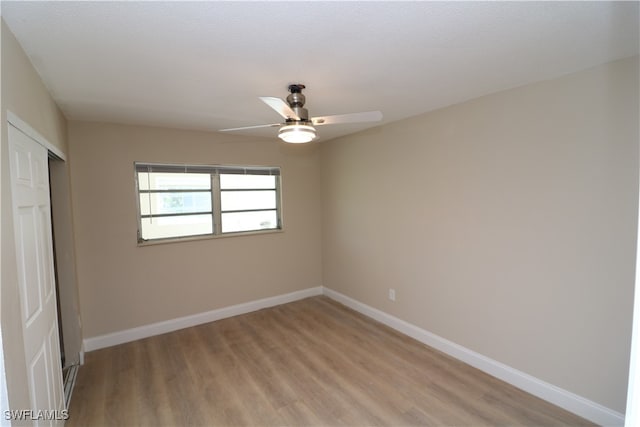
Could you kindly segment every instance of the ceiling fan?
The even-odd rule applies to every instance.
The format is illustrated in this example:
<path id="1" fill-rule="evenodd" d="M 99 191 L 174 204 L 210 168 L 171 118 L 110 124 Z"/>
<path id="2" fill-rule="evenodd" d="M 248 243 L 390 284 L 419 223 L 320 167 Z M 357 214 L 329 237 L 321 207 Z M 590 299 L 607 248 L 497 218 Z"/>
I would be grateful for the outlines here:
<path id="1" fill-rule="evenodd" d="M 313 117 L 309 118 L 308 110 L 304 106 L 306 99 L 302 92 L 305 87 L 303 84 L 292 84 L 287 87 L 290 93 L 286 98 L 286 102 L 280 98 L 272 97 L 258 97 L 265 103 L 279 114 L 285 119 L 285 123 L 277 123 L 225 129 L 221 129 L 221 131 L 234 131 L 270 127 L 280 127 L 278 133 L 278 137 L 284 141 L 290 143 L 306 143 L 314 140 L 317 136 L 315 126 L 346 123 L 371 122 L 380 121 L 383 114 L 379 111 L 374 111 L 327 116 Z"/>

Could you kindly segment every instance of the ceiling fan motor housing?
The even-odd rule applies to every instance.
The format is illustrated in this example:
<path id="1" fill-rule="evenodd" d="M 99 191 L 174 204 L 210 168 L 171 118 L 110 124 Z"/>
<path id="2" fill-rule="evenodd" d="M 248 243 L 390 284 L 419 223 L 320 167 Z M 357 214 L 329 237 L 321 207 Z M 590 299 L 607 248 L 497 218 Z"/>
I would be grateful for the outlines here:
<path id="1" fill-rule="evenodd" d="M 288 88 L 291 93 L 287 96 L 286 100 L 289 105 L 302 121 L 309 121 L 308 117 L 309 117 L 307 108 L 303 108 L 306 101 L 305 97 L 301 91 L 306 87 L 301 84 L 291 84 Z"/>

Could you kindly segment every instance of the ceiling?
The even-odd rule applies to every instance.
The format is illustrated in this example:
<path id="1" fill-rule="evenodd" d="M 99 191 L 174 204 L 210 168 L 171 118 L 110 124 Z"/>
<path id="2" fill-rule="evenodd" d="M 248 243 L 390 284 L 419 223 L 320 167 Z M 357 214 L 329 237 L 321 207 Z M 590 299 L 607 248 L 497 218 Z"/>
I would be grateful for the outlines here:
<path id="1" fill-rule="evenodd" d="M 261 96 L 286 97 L 288 83 L 305 83 L 306 106 L 312 116 L 381 110 L 387 123 L 505 89 L 555 77 L 639 53 L 639 2 L 582 2 L 17 2 L 1 1 L 1 13 L 67 118 L 206 130 L 279 122 L 280 117 L 257 98 Z M 380 123 L 329 125 L 318 129 L 322 141 L 376 126 Z M 274 138 L 278 129 L 269 128 L 239 133 Z"/>

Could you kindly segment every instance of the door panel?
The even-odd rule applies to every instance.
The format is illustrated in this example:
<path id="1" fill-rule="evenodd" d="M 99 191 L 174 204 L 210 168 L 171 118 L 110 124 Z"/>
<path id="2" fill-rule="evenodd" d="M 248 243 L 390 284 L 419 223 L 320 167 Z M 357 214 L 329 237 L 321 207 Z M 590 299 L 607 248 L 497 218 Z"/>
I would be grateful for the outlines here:
<path id="1" fill-rule="evenodd" d="M 49 204 L 48 203 L 46 208 L 41 206 L 38 210 L 38 218 L 39 222 L 38 226 L 38 230 L 41 231 L 43 237 L 40 241 L 41 247 L 38 249 L 44 254 L 51 253 L 51 260 L 47 257 L 40 257 L 42 275 L 47 280 L 43 280 L 44 302 L 45 305 L 49 304 L 51 299 L 54 298 L 55 282 L 54 284 L 55 274 L 53 266 L 53 258 L 52 247 L 53 249 L 51 227 L 50 223 L 51 219 Z"/>
<path id="2" fill-rule="evenodd" d="M 27 285 L 40 282 L 38 269 L 32 265 L 33 261 L 29 259 L 29 255 L 37 252 L 36 243 L 37 224 L 34 215 L 34 209 L 29 207 L 25 208 L 18 208 L 17 216 L 14 224 L 17 234 L 16 239 L 20 293 L 22 304 L 22 308 L 23 320 L 27 326 L 37 319 L 37 317 L 42 311 L 42 300 L 39 286 L 29 286 Z"/>
<path id="3" fill-rule="evenodd" d="M 32 411 L 61 411 L 64 407 L 56 302 L 48 174 L 48 152 L 44 147 L 9 124 L 9 142 L 12 200 L 21 312 L 22 316 L 26 363 Z M 38 419 L 36 425 L 56 425 L 56 420 Z"/>

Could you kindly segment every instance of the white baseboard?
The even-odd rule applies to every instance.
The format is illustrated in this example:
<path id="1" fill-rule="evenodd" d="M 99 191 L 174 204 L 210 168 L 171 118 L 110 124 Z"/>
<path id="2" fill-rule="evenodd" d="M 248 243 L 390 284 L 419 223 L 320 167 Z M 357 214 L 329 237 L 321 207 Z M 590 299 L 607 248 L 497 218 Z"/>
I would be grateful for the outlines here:
<path id="1" fill-rule="evenodd" d="M 510 367 L 473 351 L 400 319 L 360 302 L 345 295 L 325 287 L 323 290 L 323 294 L 353 309 L 425 344 L 443 352 L 529 393 L 584 418 L 603 426 L 624 426 L 624 415 L 611 409 Z"/>
<path id="2" fill-rule="evenodd" d="M 88 352 L 165 333 L 222 319 L 298 300 L 322 294 L 322 287 L 315 287 L 289 293 L 213 310 L 206 312 L 160 322 L 125 330 L 94 337 L 83 340 L 84 351 Z"/>

